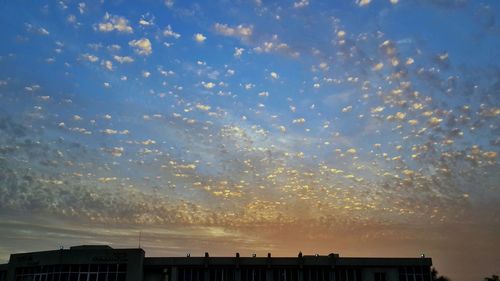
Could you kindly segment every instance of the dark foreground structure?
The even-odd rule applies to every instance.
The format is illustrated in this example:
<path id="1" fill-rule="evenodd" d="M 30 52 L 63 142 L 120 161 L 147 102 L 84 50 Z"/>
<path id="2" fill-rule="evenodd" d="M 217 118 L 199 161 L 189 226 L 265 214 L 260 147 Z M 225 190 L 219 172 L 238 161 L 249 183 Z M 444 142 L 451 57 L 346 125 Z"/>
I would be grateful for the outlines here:
<path id="1" fill-rule="evenodd" d="M 114 249 L 108 246 L 76 246 L 69 249 L 28 253 L 12 254 L 8 264 L 0 264 L 0 281 L 427 281 L 431 280 L 430 269 L 432 262 L 430 258 L 365 258 L 341 257 L 337 254 L 308 256 L 300 254 L 296 257 L 271 257 L 271 253 L 266 257 L 240 257 L 238 253 L 233 257 L 210 257 L 207 252 L 204 257 L 145 257 L 145 253 L 141 248 L 129 249 Z"/>

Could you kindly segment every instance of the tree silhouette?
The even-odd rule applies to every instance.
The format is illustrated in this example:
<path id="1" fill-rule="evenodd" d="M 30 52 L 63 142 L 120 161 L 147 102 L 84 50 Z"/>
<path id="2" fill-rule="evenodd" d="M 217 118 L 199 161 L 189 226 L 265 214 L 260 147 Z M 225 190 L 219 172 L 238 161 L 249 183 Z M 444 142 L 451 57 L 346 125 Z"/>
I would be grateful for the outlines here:
<path id="1" fill-rule="evenodd" d="M 438 272 L 434 267 L 431 269 L 431 273 L 432 281 L 451 281 L 448 277 L 444 276 L 438 276 Z"/>
<path id="2" fill-rule="evenodd" d="M 500 281 L 500 279 L 498 275 L 493 275 L 490 277 L 486 277 L 485 276 L 484 281 Z"/>

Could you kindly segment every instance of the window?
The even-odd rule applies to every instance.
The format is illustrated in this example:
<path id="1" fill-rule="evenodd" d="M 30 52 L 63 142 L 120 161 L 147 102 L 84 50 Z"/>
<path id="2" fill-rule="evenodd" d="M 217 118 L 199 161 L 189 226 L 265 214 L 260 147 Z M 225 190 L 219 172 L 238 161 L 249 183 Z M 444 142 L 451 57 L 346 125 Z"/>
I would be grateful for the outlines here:
<path id="1" fill-rule="evenodd" d="M 71 265 L 51 265 L 47 266 L 25 267 L 17 268 L 15 272 L 15 280 L 18 281 L 126 281 L 127 264 L 103 264 L 99 265 L 95 264 L 73 264 Z"/>
<path id="2" fill-rule="evenodd" d="M 374 274 L 374 281 L 387 281 L 386 277 L 386 273 L 384 272 L 377 272 L 375 273 Z"/>
<path id="3" fill-rule="evenodd" d="M 400 267 L 399 270 L 399 281 L 430 281 L 430 268 L 426 266 L 410 266 L 408 267 Z"/>
<path id="4" fill-rule="evenodd" d="M 243 268 L 241 271 L 241 281 L 265 281 L 266 279 L 266 269 L 264 268 Z M 273 279 L 276 280 L 283 280 L 281 279 Z"/>
<path id="5" fill-rule="evenodd" d="M 204 281 L 205 279 L 205 272 L 203 268 L 178 268 L 177 276 L 177 280 L 180 281 Z"/>
<path id="6" fill-rule="evenodd" d="M 329 269 L 327 268 L 315 267 L 311 267 L 309 268 L 305 268 L 303 272 L 303 280 L 306 281 L 328 281 L 329 279 Z"/>
<path id="7" fill-rule="evenodd" d="M 335 271 L 335 280 L 340 281 L 361 281 L 361 272 L 359 269 L 349 268 L 340 268 Z"/>
<path id="8" fill-rule="evenodd" d="M 235 272 L 233 268 L 211 268 L 210 271 L 210 280 L 212 281 L 216 280 L 219 281 L 234 281 L 235 279 Z"/>

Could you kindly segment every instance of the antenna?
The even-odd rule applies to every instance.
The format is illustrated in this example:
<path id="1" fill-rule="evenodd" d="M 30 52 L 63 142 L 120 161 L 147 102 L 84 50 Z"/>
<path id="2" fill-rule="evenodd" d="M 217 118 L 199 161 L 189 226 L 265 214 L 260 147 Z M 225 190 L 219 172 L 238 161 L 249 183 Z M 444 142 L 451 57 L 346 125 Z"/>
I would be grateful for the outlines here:
<path id="1" fill-rule="evenodd" d="M 140 231 L 139 234 L 138 244 L 138 248 L 141 248 L 141 241 L 142 235 L 142 231 Z"/>

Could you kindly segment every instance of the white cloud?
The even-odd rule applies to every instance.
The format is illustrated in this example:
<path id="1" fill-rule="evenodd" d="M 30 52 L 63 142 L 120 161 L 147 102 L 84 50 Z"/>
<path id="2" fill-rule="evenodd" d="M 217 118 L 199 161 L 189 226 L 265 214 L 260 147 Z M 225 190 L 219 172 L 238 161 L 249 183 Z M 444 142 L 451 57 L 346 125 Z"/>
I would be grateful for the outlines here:
<path id="1" fill-rule="evenodd" d="M 359 6 L 365 6 L 371 3 L 371 0 L 356 0 L 356 4 Z"/>
<path id="2" fill-rule="evenodd" d="M 104 17 L 102 22 L 97 25 L 97 29 L 102 32 L 107 32 L 116 31 L 124 33 L 132 33 L 133 31 L 132 27 L 129 25 L 129 21 L 126 18 L 106 13 Z"/>
<path id="3" fill-rule="evenodd" d="M 84 14 L 86 10 L 86 3 L 80 2 L 78 5 L 78 9 L 80 13 L 80 14 Z"/>
<path id="4" fill-rule="evenodd" d="M 275 35 L 277 34 L 273 35 L 270 41 L 265 41 L 254 48 L 252 49 L 257 53 L 263 53 L 280 52 L 285 53 L 295 58 L 300 56 L 300 53 L 296 51 L 291 49 L 288 44 L 281 42 L 280 41 L 277 35 Z"/>
<path id="5" fill-rule="evenodd" d="M 32 32 L 41 35 L 48 35 L 51 33 L 48 30 L 42 27 L 39 27 L 37 28 L 30 24 L 26 23 L 25 26 L 25 27 L 28 32 Z"/>
<path id="6" fill-rule="evenodd" d="M 87 54 L 87 53 L 82 55 L 82 58 L 88 61 L 93 63 L 98 61 L 100 59 L 96 56 L 91 54 Z"/>
<path id="7" fill-rule="evenodd" d="M 124 152 L 124 148 L 122 147 L 114 147 L 114 148 L 109 150 L 109 151 L 112 155 L 116 157 L 120 157 L 122 156 Z"/>
<path id="8" fill-rule="evenodd" d="M 154 24 L 154 20 L 155 18 L 148 13 L 146 14 L 141 16 L 141 19 L 139 20 L 139 24 L 144 27 L 153 26 Z"/>
<path id="9" fill-rule="evenodd" d="M 113 69 L 113 65 L 112 61 L 106 60 L 101 62 L 102 66 L 104 66 L 107 70 L 112 71 Z"/>
<path id="10" fill-rule="evenodd" d="M 207 82 L 209 83 L 202 81 L 202 83 L 203 87 L 207 89 L 211 89 L 216 86 L 213 82 Z"/>
<path id="11" fill-rule="evenodd" d="M 236 47 L 234 52 L 233 55 L 234 57 L 239 58 L 240 58 L 243 53 L 245 49 L 243 48 L 238 48 Z"/>
<path id="12" fill-rule="evenodd" d="M 180 38 L 181 36 L 180 34 L 173 31 L 171 26 L 169 25 L 168 24 L 165 28 L 164 32 L 163 30 L 163 35 L 167 37 L 174 37 L 176 39 Z"/>
<path id="13" fill-rule="evenodd" d="M 165 0 L 164 3 L 168 8 L 172 8 L 174 5 L 174 0 Z"/>
<path id="14" fill-rule="evenodd" d="M 216 23 L 214 26 L 216 32 L 222 35 L 226 36 L 230 36 L 242 38 L 247 38 L 251 36 L 253 32 L 253 26 L 239 25 L 235 27 L 231 27 L 226 24 Z"/>
<path id="15" fill-rule="evenodd" d="M 193 37 L 196 42 L 202 43 L 208 38 L 206 37 L 202 34 L 200 33 L 198 33 L 193 36 Z"/>
<path id="16" fill-rule="evenodd" d="M 255 87 L 255 85 L 256 84 L 248 83 L 244 85 L 244 88 L 247 90 L 249 90 Z"/>
<path id="17" fill-rule="evenodd" d="M 38 33 L 42 35 L 48 35 L 50 34 L 49 31 L 48 32 L 45 28 L 41 27 L 39 28 L 38 29 Z"/>
<path id="18" fill-rule="evenodd" d="M 108 46 L 107 45 L 107 49 L 112 52 L 116 52 L 120 50 L 121 48 L 121 46 L 117 44 L 113 44 Z"/>
<path id="19" fill-rule="evenodd" d="M 140 55 L 150 55 L 152 52 L 152 46 L 150 40 L 146 38 L 140 38 L 142 39 L 134 40 L 130 41 L 129 44 L 130 46 L 134 47 L 135 52 Z"/>
<path id="20" fill-rule="evenodd" d="M 76 23 L 77 19 L 76 20 L 76 16 L 71 14 L 71 15 L 68 16 L 67 19 L 68 22 L 73 24 Z"/>
<path id="21" fill-rule="evenodd" d="M 309 5 L 310 4 L 308 0 L 301 0 L 299 1 L 294 3 L 294 8 L 303 8 Z"/>
<path id="22" fill-rule="evenodd" d="M 112 58 L 116 61 L 123 64 L 124 63 L 130 63 L 134 62 L 134 59 L 132 57 L 126 56 L 120 56 L 116 55 Z"/>

